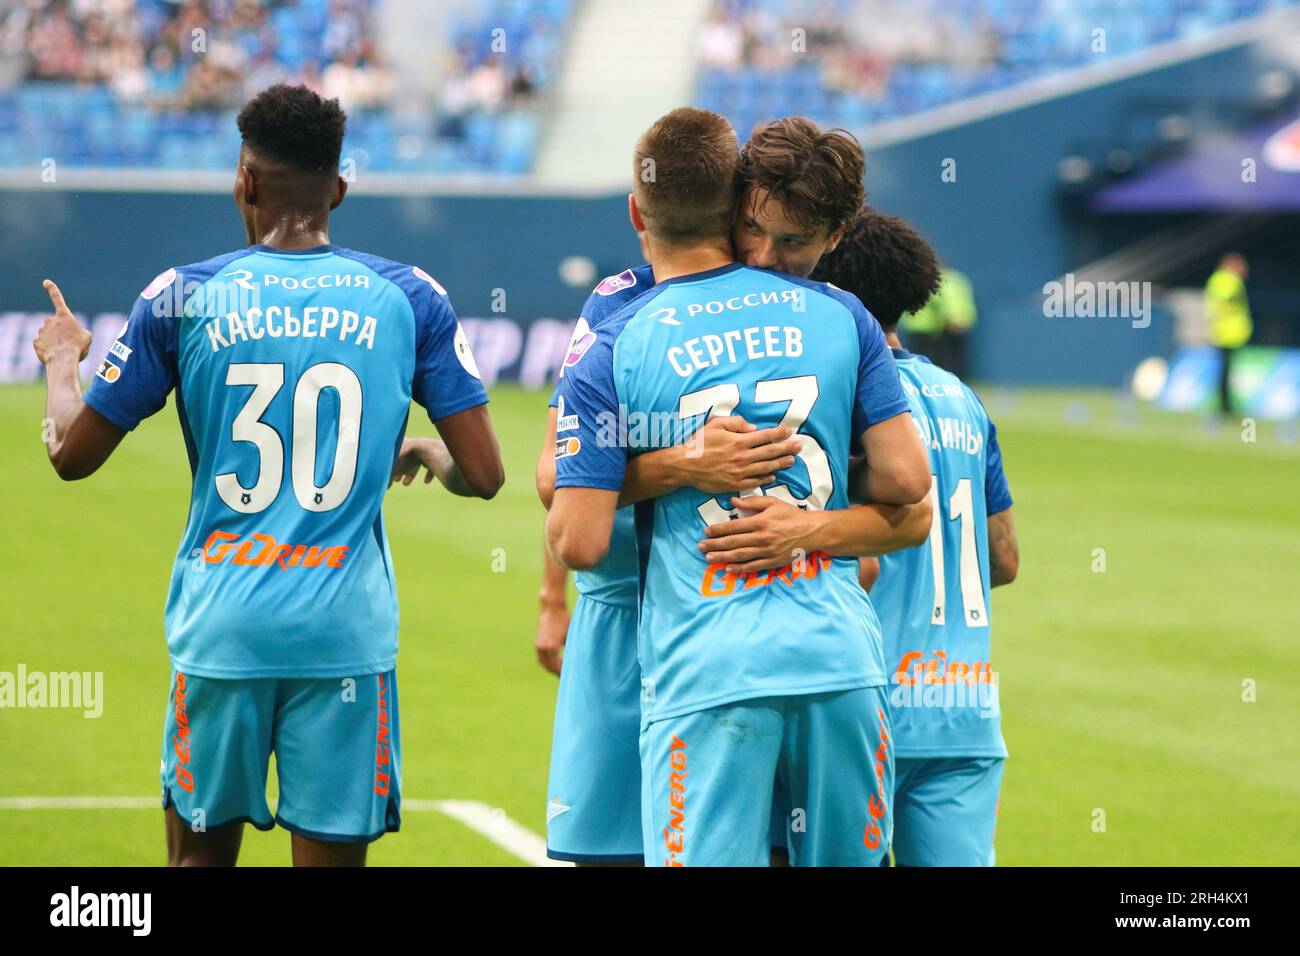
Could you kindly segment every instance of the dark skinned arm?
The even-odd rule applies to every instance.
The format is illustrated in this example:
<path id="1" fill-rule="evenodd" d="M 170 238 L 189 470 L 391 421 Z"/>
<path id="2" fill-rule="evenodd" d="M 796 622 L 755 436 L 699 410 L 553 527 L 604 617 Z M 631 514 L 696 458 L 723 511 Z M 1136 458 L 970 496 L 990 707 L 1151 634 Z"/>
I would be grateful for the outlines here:
<path id="1" fill-rule="evenodd" d="M 54 306 L 55 314 L 44 322 L 33 345 L 38 357 L 45 367 L 47 393 L 45 406 L 47 450 L 52 465 L 61 479 L 69 481 L 82 479 L 92 474 L 108 459 L 127 432 L 84 404 L 78 366 L 88 353 L 93 338 L 75 319 L 56 284 L 47 278 L 44 286 Z"/>
<path id="2" fill-rule="evenodd" d="M 504 474 L 497 440 L 485 404 L 433 421 L 442 439 L 406 438 L 395 463 L 391 480 L 401 480 L 404 485 L 409 485 L 422 466 L 427 469 L 426 484 L 436 477 L 449 492 L 461 496 L 491 499 L 504 483 Z"/>

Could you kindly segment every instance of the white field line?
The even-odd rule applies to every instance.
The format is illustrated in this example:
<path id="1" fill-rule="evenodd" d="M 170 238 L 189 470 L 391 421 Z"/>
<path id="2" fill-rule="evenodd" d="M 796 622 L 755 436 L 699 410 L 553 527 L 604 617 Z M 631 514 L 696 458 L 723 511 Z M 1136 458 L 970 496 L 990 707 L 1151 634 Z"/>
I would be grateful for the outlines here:
<path id="1" fill-rule="evenodd" d="M 573 865 L 547 858 L 545 840 L 505 814 L 503 810 L 493 808 L 482 802 L 458 800 L 403 800 L 402 809 L 433 810 L 455 819 L 532 866 L 545 867 L 568 866 Z"/>
<path id="2" fill-rule="evenodd" d="M 161 809 L 161 797 L 90 797 L 80 796 L 46 797 L 25 796 L 21 797 L 0 798 L 0 810 L 91 809 Z"/>
<path id="3" fill-rule="evenodd" d="M 463 824 L 532 866 L 567 866 L 572 865 L 547 859 L 545 840 L 499 810 L 477 801 L 449 800 L 403 799 L 401 806 L 403 812 L 438 812 Z M 162 800 L 158 797 L 22 796 L 0 798 L 0 810 L 160 809 Z"/>

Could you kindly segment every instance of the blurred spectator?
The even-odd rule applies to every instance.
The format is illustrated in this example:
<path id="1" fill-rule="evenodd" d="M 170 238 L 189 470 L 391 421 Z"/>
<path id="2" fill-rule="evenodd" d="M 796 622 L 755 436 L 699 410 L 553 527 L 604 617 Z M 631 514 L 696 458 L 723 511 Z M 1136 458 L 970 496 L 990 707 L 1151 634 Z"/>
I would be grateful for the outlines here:
<path id="1" fill-rule="evenodd" d="M 708 24 L 703 28 L 699 40 L 699 55 L 702 65 L 730 71 L 736 70 L 741 66 L 745 51 L 745 34 L 740 26 L 730 21 L 726 12 L 722 10 L 715 10 Z"/>
<path id="2" fill-rule="evenodd" d="M 939 287 L 924 307 L 916 313 L 905 314 L 900 321 L 900 327 L 905 334 L 909 349 L 924 355 L 936 365 L 964 378 L 967 372 L 967 346 L 969 333 L 978 319 L 971 283 L 965 275 L 950 267 L 945 267 L 941 274 Z"/>

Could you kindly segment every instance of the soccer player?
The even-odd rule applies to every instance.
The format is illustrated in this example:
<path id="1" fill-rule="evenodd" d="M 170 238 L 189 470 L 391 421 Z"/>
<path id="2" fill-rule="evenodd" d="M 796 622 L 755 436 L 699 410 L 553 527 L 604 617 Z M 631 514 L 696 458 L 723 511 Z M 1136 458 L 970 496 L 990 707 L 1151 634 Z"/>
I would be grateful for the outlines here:
<path id="1" fill-rule="evenodd" d="M 446 445 L 436 476 L 454 494 L 491 498 L 503 483 L 501 460 L 473 359 L 444 289 L 423 270 L 330 244 L 327 219 L 346 194 L 338 169 L 345 117 L 338 104 L 299 86 L 275 85 L 254 97 L 237 117 L 242 140 L 233 194 L 247 233 L 248 247 L 160 274 L 142 293 L 84 397 L 76 369 L 91 344 L 52 281 L 45 284 L 56 310 L 33 343 L 47 374 L 47 415 L 56 425 L 48 456 L 62 479 L 79 479 L 96 472 L 126 435 L 174 394 L 194 480 L 188 522 L 174 561 L 164 623 L 173 672 L 162 751 L 161 785 L 170 865 L 234 865 L 246 820 L 264 831 L 277 822 L 291 831 L 295 865 L 361 865 L 369 842 L 399 827 L 400 749 L 396 674 L 398 606 L 381 505 L 401 443 L 412 397 L 426 409 Z M 265 797 L 270 753 L 276 755 L 280 800 L 273 818 Z"/>
<path id="2" fill-rule="evenodd" d="M 1018 572 L 1019 552 L 1009 492 L 995 426 L 975 393 L 954 375 L 903 349 L 897 333 L 898 318 L 929 288 L 938 268 L 932 248 L 912 229 L 897 217 L 865 214 L 817 269 L 816 276 L 864 299 L 884 329 L 930 458 L 933 524 L 925 546 L 880 557 L 880 576 L 871 592 L 885 638 L 886 655 L 893 668 L 891 700 L 896 762 L 893 851 L 896 864 L 906 866 L 993 866 L 996 810 L 1007 750 L 1001 734 L 997 676 L 990 662 L 989 588 L 1011 583 Z"/>
<path id="3" fill-rule="evenodd" d="M 567 610 L 566 569 L 545 553 L 537 649 L 542 665 L 560 675 L 548 785 L 547 842 L 549 857 L 585 865 L 634 865 L 643 862 L 640 805 L 640 672 L 637 660 L 637 565 L 631 505 L 616 511 L 608 554 L 599 564 L 574 574 L 579 597 L 570 620 Z M 649 481 L 671 481 L 718 493 L 753 488 L 773 479 L 778 468 L 791 466 L 800 444 L 786 427 L 759 429 L 734 415 L 711 420 L 692 447 L 681 446 L 647 455 L 641 463 L 658 474 Z M 598 327 L 625 304 L 655 285 L 647 264 L 607 278 L 598 285 L 582 309 L 564 366 L 579 360 Z M 556 456 L 564 454 L 577 419 L 566 411 L 558 382 L 551 404 L 547 438 L 538 463 L 537 488 L 543 504 L 549 509 L 555 489 Z"/>
<path id="4" fill-rule="evenodd" d="M 554 725 L 547 815 L 548 855 L 587 864 L 639 862 L 642 858 L 639 801 L 639 672 L 636 661 L 637 570 L 631 506 L 624 506 L 616 515 L 610 549 L 598 566 L 574 575 L 580 595 L 571 620 L 567 609 L 566 570 L 545 554 L 536 647 L 541 664 L 561 677 Z M 809 120 L 788 117 L 756 127 L 742 152 L 740 170 L 745 192 L 731 237 L 740 260 L 806 277 L 822 254 L 834 248 L 861 200 L 864 159 L 856 141 L 842 131 L 821 131 Z M 715 494 L 748 491 L 773 481 L 776 470 L 791 467 L 801 446 L 786 428 L 760 429 L 735 415 L 710 418 L 691 444 L 645 453 L 630 460 L 621 501 L 634 501 L 688 487 Z M 820 526 L 811 551 L 826 545 L 847 554 L 881 553 L 919 543 L 929 531 L 928 503 L 909 508 L 885 505 L 823 514 L 832 519 Z M 585 303 L 570 346 L 570 356 L 580 357 L 596 327 L 655 283 L 650 266 L 639 266 L 603 280 Z M 538 493 L 548 509 L 554 492 L 557 439 L 557 418 L 571 427 L 572 416 L 560 416 L 558 381 L 537 473 Z M 775 499 L 755 495 L 744 500 L 761 504 Z M 561 654 L 571 665 L 561 673 Z"/>
<path id="5" fill-rule="evenodd" d="M 589 569 L 605 557 L 630 454 L 670 445 L 706 417 L 736 413 L 757 425 L 781 424 L 793 430 L 802 444 L 794 466 L 777 473 L 778 484 L 753 491 L 814 508 L 846 506 L 847 458 L 855 434 L 868 452 L 865 480 L 873 501 L 905 505 L 921 501 L 928 483 L 925 458 L 880 330 L 853 297 L 805 280 L 744 267 L 733 260 L 729 237 L 735 212 L 737 143 L 725 119 L 706 111 L 682 108 L 658 120 L 637 143 L 634 170 L 655 169 L 654 176 L 637 176 L 629 209 L 636 228 L 645 235 L 657 284 L 606 321 L 567 369 L 559 390 L 575 428 L 557 459 L 556 490 L 546 529 L 553 554 L 569 568 Z M 688 487 L 638 505 L 636 518 L 643 587 L 639 633 L 643 694 L 641 743 L 643 832 L 647 863 L 766 865 L 773 781 L 807 814 L 808 827 L 791 840 L 792 863 L 876 865 L 888 842 L 892 766 L 878 625 L 851 561 L 817 553 L 779 572 L 742 577 L 711 566 L 697 546 L 702 527 L 730 512 L 716 497 Z"/>

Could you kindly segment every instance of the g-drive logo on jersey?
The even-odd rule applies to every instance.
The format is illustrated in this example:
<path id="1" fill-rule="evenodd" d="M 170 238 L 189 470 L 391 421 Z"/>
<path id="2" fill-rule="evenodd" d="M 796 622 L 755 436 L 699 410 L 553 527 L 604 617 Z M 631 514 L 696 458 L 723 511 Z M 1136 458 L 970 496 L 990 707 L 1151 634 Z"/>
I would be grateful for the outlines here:
<path id="1" fill-rule="evenodd" d="M 236 545 L 240 538 L 239 534 L 215 529 L 209 536 L 200 552 L 205 565 L 217 565 L 227 563 L 238 566 L 263 567 L 278 565 L 281 570 L 287 571 L 291 568 L 314 568 L 323 566 L 332 569 L 341 568 L 351 548 L 343 545 L 328 546 L 280 543 L 273 536 L 257 532 L 250 533 L 247 539 Z"/>

